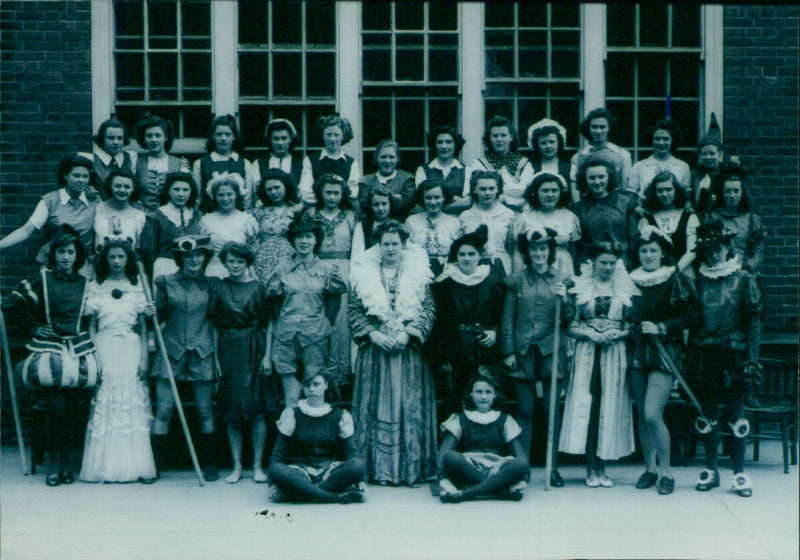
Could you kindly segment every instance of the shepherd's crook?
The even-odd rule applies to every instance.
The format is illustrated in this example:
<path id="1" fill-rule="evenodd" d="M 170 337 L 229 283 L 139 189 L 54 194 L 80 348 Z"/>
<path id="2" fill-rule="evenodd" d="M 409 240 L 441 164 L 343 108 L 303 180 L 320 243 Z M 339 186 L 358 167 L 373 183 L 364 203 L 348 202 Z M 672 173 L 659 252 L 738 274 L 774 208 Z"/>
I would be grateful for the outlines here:
<path id="1" fill-rule="evenodd" d="M 28 475 L 29 471 L 24 441 L 22 432 L 16 391 L 7 335 L 4 318 L 4 314 L 0 310 L 0 334 L 5 365 L 7 372 L 10 394 L 16 431 L 20 453 L 20 458 L 24 475 Z"/>
<path id="2" fill-rule="evenodd" d="M 545 490 L 549 491 L 550 487 L 550 479 L 552 471 L 552 458 L 554 442 L 554 428 L 557 397 L 558 371 L 558 362 L 560 339 L 561 305 L 562 303 L 561 296 L 557 296 L 556 300 L 554 316 L 554 330 L 552 364 L 549 403 L 547 447 L 546 454 L 545 479 Z M 559 266 L 559 282 L 561 282 L 561 271 Z"/>

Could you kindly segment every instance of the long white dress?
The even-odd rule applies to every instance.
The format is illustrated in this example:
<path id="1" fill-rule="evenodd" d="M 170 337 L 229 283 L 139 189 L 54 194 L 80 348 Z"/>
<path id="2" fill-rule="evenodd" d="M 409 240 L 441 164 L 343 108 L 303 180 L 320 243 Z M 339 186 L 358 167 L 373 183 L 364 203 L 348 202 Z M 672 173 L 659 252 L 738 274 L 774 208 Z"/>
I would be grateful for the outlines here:
<path id="1" fill-rule="evenodd" d="M 88 482 L 126 482 L 155 477 L 156 471 L 149 438 L 152 417 L 148 388 L 137 376 L 141 352 L 140 335 L 132 331 L 145 307 L 145 298 L 141 285 L 133 286 L 126 280 L 107 280 L 101 284 L 91 283 L 87 290 L 86 315 L 96 314 L 98 323 L 96 345 L 102 368 L 102 381 L 96 389 L 91 405 L 91 413 L 86 432 L 82 467 L 79 478 Z"/>

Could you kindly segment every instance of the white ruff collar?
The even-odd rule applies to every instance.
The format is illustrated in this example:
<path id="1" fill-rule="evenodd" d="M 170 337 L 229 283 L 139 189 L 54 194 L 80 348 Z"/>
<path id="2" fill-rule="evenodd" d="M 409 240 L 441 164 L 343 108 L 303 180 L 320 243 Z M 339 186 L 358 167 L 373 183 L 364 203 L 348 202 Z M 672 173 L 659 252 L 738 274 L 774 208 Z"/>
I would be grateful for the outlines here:
<path id="1" fill-rule="evenodd" d="M 630 277 L 637 286 L 644 287 L 654 286 L 665 282 L 676 271 L 675 266 L 662 266 L 658 269 L 653 271 L 645 271 L 641 266 L 630 273 Z"/>
<path id="2" fill-rule="evenodd" d="M 713 279 L 721 278 L 729 275 L 741 269 L 741 265 L 738 254 L 735 257 L 713 267 L 707 265 L 705 262 L 700 265 L 699 269 L 699 273 L 706 278 Z"/>
<path id="3" fill-rule="evenodd" d="M 455 263 L 448 263 L 440 276 L 436 278 L 436 282 L 441 282 L 451 277 L 457 283 L 468 286 L 474 286 L 479 284 L 486 279 L 491 271 L 491 265 L 479 265 L 473 273 L 469 275 L 464 274 Z"/>
<path id="4" fill-rule="evenodd" d="M 298 407 L 302 412 L 308 416 L 313 417 L 321 417 L 331 412 L 332 407 L 329 403 L 325 403 L 322 407 L 312 407 L 308 404 L 306 399 L 298 400 Z"/>
<path id="5" fill-rule="evenodd" d="M 491 410 L 487 412 L 480 412 L 476 410 L 465 410 L 464 411 L 465 416 L 472 422 L 483 425 L 487 425 L 496 421 L 499 417 L 501 413 L 499 410 Z"/>
<path id="6" fill-rule="evenodd" d="M 641 295 L 641 293 L 631 279 L 624 266 L 622 259 L 618 259 L 611 280 L 612 296 L 621 300 L 625 306 L 631 307 L 631 296 Z M 574 282 L 574 286 L 567 291 L 576 295 L 576 305 L 584 304 L 594 299 L 595 289 L 595 283 L 593 271 L 593 262 L 590 260 L 585 262 L 580 266 L 581 274 L 573 278 Z"/>
<path id="7" fill-rule="evenodd" d="M 403 322 L 412 320 L 418 317 L 421 311 L 426 287 L 430 284 L 432 277 L 427 252 L 409 240 L 401 252 L 399 277 L 394 308 L 390 305 L 389 296 L 381 281 L 381 263 L 380 248 L 376 245 L 368 249 L 352 260 L 350 271 L 350 279 L 352 288 L 363 304 L 368 315 L 374 316 L 382 322 L 393 322 L 392 328 L 401 330 Z"/>

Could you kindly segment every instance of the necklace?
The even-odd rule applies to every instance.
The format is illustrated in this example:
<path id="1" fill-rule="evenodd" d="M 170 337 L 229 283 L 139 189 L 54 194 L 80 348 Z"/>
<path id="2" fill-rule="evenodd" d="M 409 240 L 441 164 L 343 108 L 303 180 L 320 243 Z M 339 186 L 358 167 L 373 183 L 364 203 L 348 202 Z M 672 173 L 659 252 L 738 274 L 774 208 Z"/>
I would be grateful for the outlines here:
<path id="1" fill-rule="evenodd" d="M 392 267 L 387 267 L 382 264 L 380 268 L 381 281 L 385 288 L 389 297 L 390 303 L 393 307 L 396 298 L 399 275 L 399 265 Z M 386 271 L 392 271 L 391 277 L 387 277 Z"/>

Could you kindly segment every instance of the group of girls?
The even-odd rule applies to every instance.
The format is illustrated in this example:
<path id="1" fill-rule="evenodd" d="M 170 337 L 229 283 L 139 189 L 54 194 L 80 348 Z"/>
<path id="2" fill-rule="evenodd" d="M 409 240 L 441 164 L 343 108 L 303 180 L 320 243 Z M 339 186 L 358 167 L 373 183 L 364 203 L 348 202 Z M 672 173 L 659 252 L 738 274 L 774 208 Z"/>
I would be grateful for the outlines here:
<path id="1" fill-rule="evenodd" d="M 760 296 L 756 280 L 763 253 L 763 224 L 752 211 L 742 167 L 725 163 L 719 136 L 713 130 L 700 141 L 698 169 L 692 171 L 672 155 L 679 133 L 671 120 L 658 121 L 652 129 L 654 155 L 632 166 L 628 152 L 608 141 L 615 121 L 607 109 L 596 109 L 580 125 L 588 144 L 569 161 L 562 159 L 567 132 L 558 122 L 543 118 L 527 130 L 533 161 L 519 153 L 519 135 L 508 118 L 494 117 L 487 124 L 483 155 L 467 167 L 457 160 L 465 141 L 456 129 L 442 124 L 427 134 L 435 158 L 412 174 L 400 168 L 400 147 L 393 139 L 380 142 L 373 158 L 378 171 L 362 178 L 358 163 L 341 149 L 354 135 L 347 119 L 333 115 L 318 122 L 324 149 L 301 160 L 291 153 L 299 138 L 292 122 L 276 118 L 266 126 L 269 154 L 250 163 L 241 156 L 241 138 L 233 116 L 213 119 L 205 155 L 193 164 L 167 153 L 174 139 L 170 122 L 148 116 L 135 129 L 144 156 L 121 149 L 128 142 L 125 127 L 113 118 L 99 127 L 94 155 L 65 155 L 58 168 L 60 189 L 44 196 L 27 223 L 0 241 L 0 249 L 20 243 L 42 228 L 47 236 L 41 277 L 21 284 L 6 305 L 31 305 L 46 319 L 36 335 L 66 338 L 88 332 L 97 349 L 94 367 L 104 376 L 93 400 L 81 479 L 152 482 L 163 468 L 168 426 L 175 406 L 168 375 L 191 385 L 201 422 L 201 454 L 207 481 L 219 478 L 214 459 L 214 385 L 220 381 L 220 407 L 233 458 L 230 484 L 242 479 L 243 427 L 252 424 L 255 482 L 272 481 L 276 498 L 348 503 L 366 498 L 363 482 L 416 485 L 438 477 L 440 499 L 450 502 L 491 494 L 519 499 L 527 480 L 534 408 L 538 396 L 567 394 L 562 411 L 543 404 L 554 421 L 550 485 L 565 485 L 557 467 L 558 452 L 587 456 L 587 486 L 612 487 L 604 465 L 634 452 L 632 400 L 636 402 L 646 470 L 636 485 L 668 494 L 674 489 L 664 411 L 688 329 L 689 352 L 690 380 L 701 383 L 708 428 L 707 466 L 696 489 L 704 491 L 720 483 L 716 468 L 717 400 L 724 399 L 731 423 L 741 425 L 747 377 L 740 373 L 757 368 Z M 284 404 L 268 475 L 262 467 L 270 386 L 268 377 L 278 375 Z M 48 484 L 71 482 L 61 425 L 55 422 Z M 517 399 L 516 419 L 501 412 L 498 379 L 508 375 Z M 148 321 L 162 322 L 165 349 L 148 362 Z M 68 389 L 46 389 L 56 419 L 63 417 L 73 395 Z M 337 387 L 352 383 L 352 412 L 332 407 Z M 436 399 L 455 414 L 441 425 L 442 443 L 437 456 Z M 740 495 L 752 493 L 735 445 L 734 469 Z M 155 384 L 155 412 L 152 423 L 146 383 L 148 372 Z M 708 355 L 721 347 L 730 361 L 709 363 Z M 71 297 L 41 298 L 40 291 L 67 291 Z M 151 277 L 155 304 L 144 301 Z M 91 185 L 102 184 L 103 197 Z"/>

